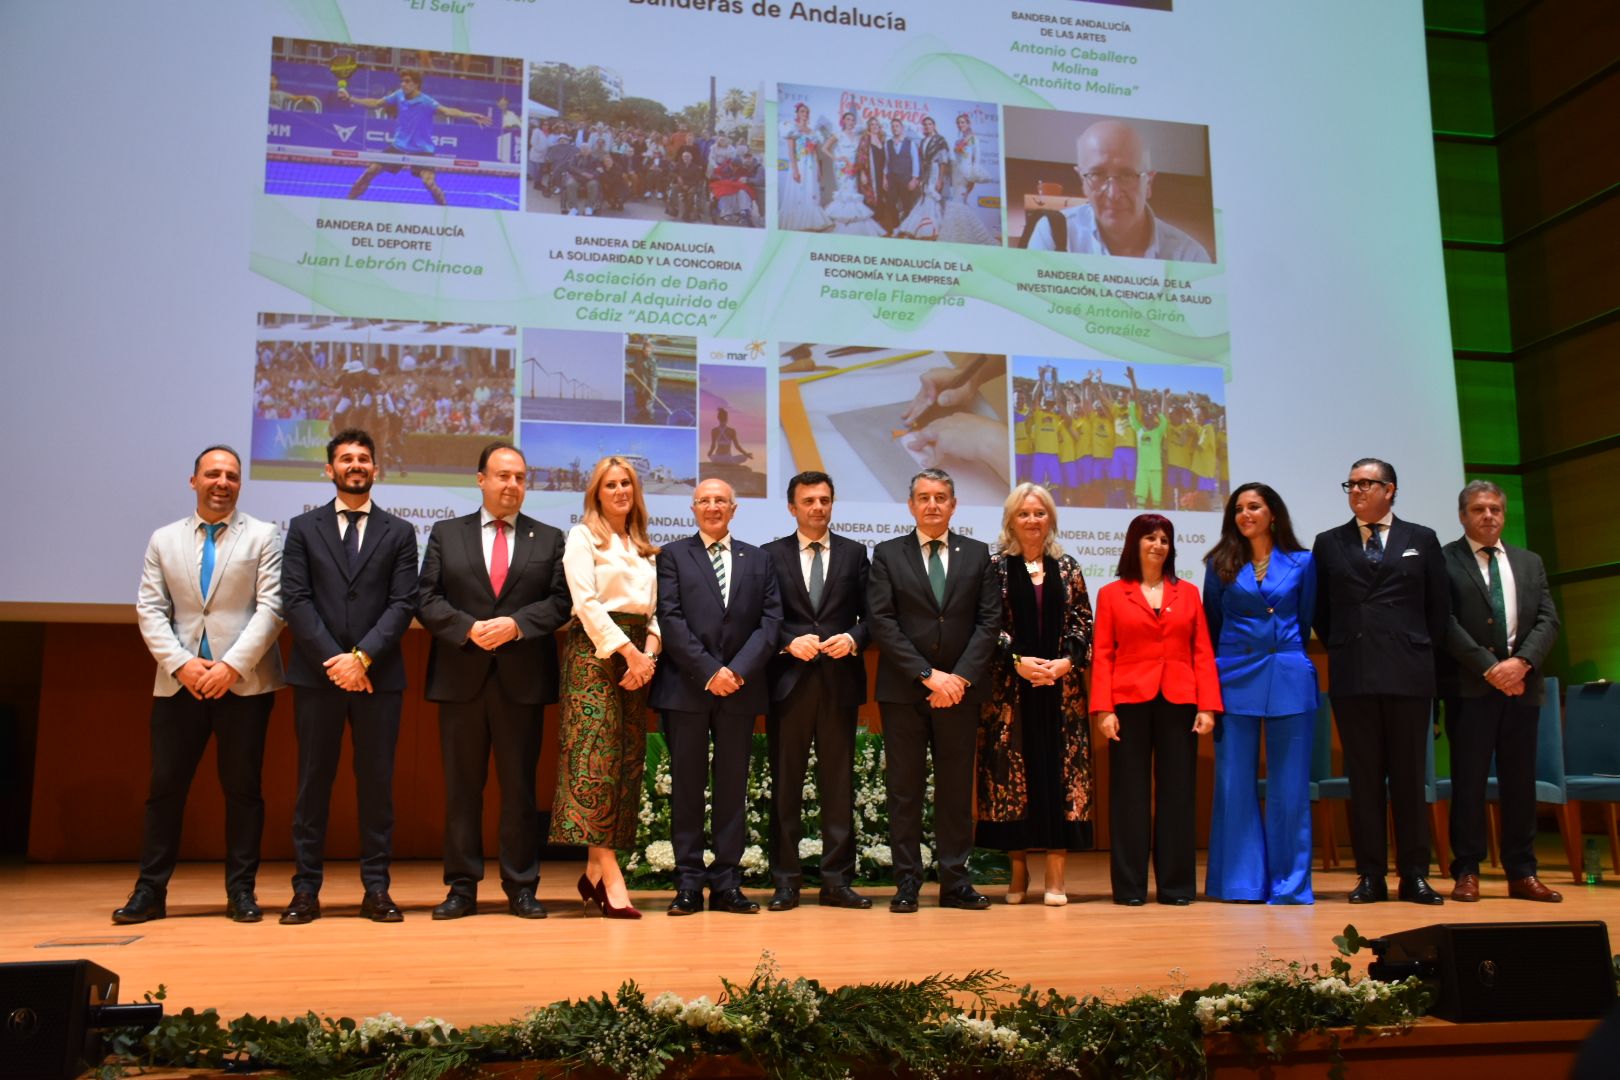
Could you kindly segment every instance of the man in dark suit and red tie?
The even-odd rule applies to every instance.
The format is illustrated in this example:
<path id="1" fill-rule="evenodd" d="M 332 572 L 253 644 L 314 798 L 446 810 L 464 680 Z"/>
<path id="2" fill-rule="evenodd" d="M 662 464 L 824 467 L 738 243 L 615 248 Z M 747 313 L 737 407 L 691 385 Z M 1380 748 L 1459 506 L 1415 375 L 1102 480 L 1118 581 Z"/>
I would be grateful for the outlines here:
<path id="1" fill-rule="evenodd" d="M 540 843 L 535 786 L 545 705 L 557 702 L 559 685 L 554 632 L 567 622 L 572 607 L 562 564 L 564 537 L 558 529 L 521 513 L 527 477 L 525 456 L 509 443 L 496 442 L 483 449 L 476 476 L 484 501 L 479 512 L 434 525 L 420 573 L 418 617 L 432 635 L 425 698 L 440 703 L 440 738 L 446 782 L 445 879 L 449 895 L 432 912 L 436 920 L 477 914 L 476 888 L 484 872 L 481 826 L 483 794 L 492 746 L 501 792 L 498 863 L 510 913 L 523 918 L 545 918 L 546 911 L 536 897 Z"/>
<path id="2" fill-rule="evenodd" d="M 291 520 L 282 561 L 282 599 L 294 646 L 286 677 L 294 689 L 299 784 L 293 824 L 294 859 L 293 897 L 279 920 L 284 925 L 306 924 L 319 917 L 325 844 L 331 797 L 346 724 L 351 728 L 359 821 L 362 916 L 378 922 L 401 922 L 404 916 L 389 894 L 393 824 L 392 778 L 406 675 L 399 645 L 413 617 L 417 598 L 417 550 L 415 528 L 374 504 L 370 495 L 377 471 L 374 441 L 366 431 L 348 428 L 328 441 L 325 473 L 337 489 L 335 499 Z"/>
<path id="3" fill-rule="evenodd" d="M 788 483 L 788 509 L 798 526 L 795 532 L 763 546 L 774 562 L 783 609 L 779 649 L 768 665 L 771 702 L 767 725 L 772 782 L 771 862 L 774 891 L 768 910 L 783 911 L 798 907 L 802 878 L 799 845 L 803 834 L 802 791 L 812 744 L 817 754 L 817 787 L 821 810 L 820 901 L 823 906 L 869 908 L 872 902 L 852 889 L 856 863 L 853 782 L 857 709 L 866 699 L 866 670 L 862 653 L 869 635 L 864 618 L 870 561 L 864 544 L 829 531 L 835 488 L 827 473 L 811 470 L 794 476 Z"/>
<path id="4" fill-rule="evenodd" d="M 928 751 L 932 750 L 934 769 L 934 818 L 941 906 L 983 911 L 990 901 L 974 888 L 967 868 L 974 832 L 972 805 L 979 707 L 990 691 L 989 677 L 1002 613 L 998 582 L 988 574 L 990 549 L 984 543 L 948 529 L 956 504 L 953 479 L 941 469 L 929 468 L 913 477 L 908 501 L 917 529 L 879 544 L 873 551 L 868 592 L 868 621 L 872 642 L 881 650 L 876 690 L 885 737 L 891 848 L 897 891 L 889 906 L 893 913 L 915 913 L 926 866 L 920 854 Z"/>
<path id="5" fill-rule="evenodd" d="M 664 645 L 648 702 L 661 713 L 670 755 L 672 791 L 671 839 L 676 863 L 676 894 L 667 912 L 674 917 L 694 914 L 702 909 L 704 885 L 709 886 L 709 909 L 751 915 L 760 907 L 741 890 L 741 860 L 746 840 L 746 788 L 755 718 L 766 710 L 769 698 L 765 667 L 777 648 L 782 609 L 771 559 L 761 549 L 737 540 L 728 529 L 736 510 L 734 491 L 724 480 L 708 479 L 699 482 L 692 500 L 699 533 L 664 545 L 657 558 L 657 617 Z M 704 867 L 704 820 L 711 740 L 713 747 L 713 863 Z"/>
<path id="6" fill-rule="evenodd" d="M 1540 556 L 1501 541 L 1506 512 L 1504 492 L 1492 482 L 1475 479 L 1459 492 L 1459 516 L 1466 535 L 1444 546 L 1452 609 L 1447 646 L 1452 663 L 1442 665 L 1453 781 L 1451 822 L 1453 901 L 1478 902 L 1480 861 L 1486 853 L 1486 789 L 1493 754 L 1496 762 L 1501 811 L 1501 855 L 1510 898 L 1559 903 L 1563 896 L 1539 881 L 1534 846 L 1536 831 L 1535 769 L 1540 711 L 1544 698 L 1543 664 L 1558 636 L 1560 623 Z"/>
<path id="7" fill-rule="evenodd" d="M 1351 904 L 1387 900 L 1387 838 L 1385 781 L 1394 814 L 1400 899 L 1434 906 L 1445 901 L 1427 882 L 1431 841 L 1425 797 L 1425 766 L 1436 685 L 1436 662 L 1449 634 L 1450 602 L 1445 560 L 1433 530 L 1393 516 L 1397 485 L 1394 466 L 1373 457 L 1356 461 L 1343 485 L 1354 519 L 1316 536 L 1312 555 L 1318 570 L 1318 597 L 1313 625 L 1329 652 L 1329 687 L 1351 790 L 1350 827 L 1359 881 L 1348 897 Z"/>

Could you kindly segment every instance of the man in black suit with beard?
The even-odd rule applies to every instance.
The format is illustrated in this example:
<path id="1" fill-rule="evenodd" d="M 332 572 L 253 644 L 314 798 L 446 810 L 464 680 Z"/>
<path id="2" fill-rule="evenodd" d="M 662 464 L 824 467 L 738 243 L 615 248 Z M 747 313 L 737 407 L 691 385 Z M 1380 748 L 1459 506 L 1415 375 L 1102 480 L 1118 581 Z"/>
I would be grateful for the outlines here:
<path id="1" fill-rule="evenodd" d="M 953 479 L 943 470 L 929 468 L 913 477 L 907 504 L 916 522 L 916 530 L 883 542 L 874 549 L 868 587 L 868 616 L 871 640 L 881 651 L 876 689 L 885 736 L 891 847 L 897 890 L 889 908 L 895 913 L 915 913 L 926 866 L 921 858 L 922 814 L 927 777 L 926 758 L 931 748 L 934 762 L 934 820 L 942 906 L 983 911 L 990 901 L 974 888 L 967 869 L 974 829 L 972 806 L 979 707 L 990 691 L 989 677 L 1000 624 L 1001 603 L 997 583 L 989 576 L 989 549 L 984 543 L 948 529 L 956 504 Z"/>
<path id="2" fill-rule="evenodd" d="M 445 880 L 449 895 L 432 913 L 436 920 L 477 914 L 476 888 L 484 872 L 481 828 L 483 793 L 492 746 L 501 791 L 499 869 L 511 914 L 524 918 L 545 918 L 545 909 L 536 898 L 540 843 L 535 786 L 545 705 L 558 701 L 558 663 L 553 633 L 569 619 L 572 605 L 563 570 L 564 535 L 557 529 L 521 513 L 527 478 L 525 456 L 509 443 L 496 442 L 483 449 L 476 476 L 484 504 L 477 513 L 436 524 L 430 535 L 420 574 L 419 619 L 432 634 L 425 698 L 440 703 L 440 740 L 446 779 Z"/>
<path id="3" fill-rule="evenodd" d="M 1501 854 L 1510 898 L 1560 903 L 1562 895 L 1538 881 L 1534 844 L 1536 833 L 1535 765 L 1544 682 L 1541 669 L 1558 635 L 1560 623 L 1540 556 L 1501 541 L 1506 511 L 1503 490 L 1487 480 L 1474 480 L 1459 493 L 1459 516 L 1466 535 L 1444 546 L 1452 606 L 1448 647 L 1450 663 L 1442 664 L 1441 673 L 1447 696 L 1446 724 L 1451 746 L 1453 789 L 1451 825 L 1453 901 L 1476 902 L 1479 898 L 1479 864 L 1486 851 L 1486 789 L 1493 754 L 1497 765 L 1501 813 Z"/>
<path id="4" fill-rule="evenodd" d="M 1436 681 L 1436 662 L 1449 633 L 1450 603 L 1445 560 L 1433 530 L 1393 516 L 1397 484 L 1394 466 L 1373 457 L 1356 461 L 1343 485 L 1355 518 L 1317 536 L 1312 551 L 1319 579 L 1314 628 L 1328 649 L 1330 694 L 1343 748 L 1345 767 L 1351 790 L 1350 825 L 1359 881 L 1348 897 L 1351 904 L 1387 900 L 1387 841 L 1385 781 L 1394 814 L 1400 899 L 1433 906 L 1444 902 L 1427 882 L 1431 841 L 1425 797 L 1425 766 Z"/>
<path id="5" fill-rule="evenodd" d="M 868 909 L 872 902 L 852 889 L 856 859 L 853 788 L 855 733 L 858 707 L 866 700 L 866 675 L 863 651 L 869 634 L 864 619 L 870 562 L 864 545 L 828 530 L 835 495 L 832 479 L 821 471 L 807 471 L 794 476 L 788 483 L 788 507 L 798 526 L 795 532 L 764 545 L 774 564 L 783 610 L 778 652 L 768 665 L 771 701 L 767 724 L 772 783 L 771 862 L 775 890 L 768 910 L 785 911 L 798 906 L 801 883 L 802 791 L 812 743 L 817 753 L 817 787 L 821 810 L 820 904 L 828 906 Z"/>
<path id="6" fill-rule="evenodd" d="M 299 780 L 293 827 L 295 867 L 292 899 L 279 921 L 285 925 L 306 924 L 319 917 L 325 843 L 331 798 L 346 724 L 351 727 L 360 837 L 360 870 L 364 894 L 360 915 L 378 922 L 400 922 L 404 917 L 389 895 L 393 824 L 392 779 L 406 673 L 399 645 L 416 611 L 417 575 L 416 529 L 373 503 L 370 494 L 377 471 L 375 443 L 365 430 L 349 429 L 334 434 L 327 446 L 326 476 L 336 485 L 336 498 L 291 520 L 282 561 L 282 599 L 294 646 L 286 678 L 294 688 Z"/>

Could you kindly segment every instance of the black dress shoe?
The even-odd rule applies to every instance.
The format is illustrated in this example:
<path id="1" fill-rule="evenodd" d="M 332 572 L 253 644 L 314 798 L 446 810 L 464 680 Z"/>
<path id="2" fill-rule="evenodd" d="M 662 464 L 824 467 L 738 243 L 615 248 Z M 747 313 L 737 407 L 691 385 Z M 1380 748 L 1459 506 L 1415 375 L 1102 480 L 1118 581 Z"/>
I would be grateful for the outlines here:
<path id="1" fill-rule="evenodd" d="M 509 910 L 512 915 L 526 919 L 543 919 L 547 917 L 546 909 L 536 898 L 532 889 L 526 888 L 520 888 L 509 895 Z"/>
<path id="2" fill-rule="evenodd" d="M 321 917 L 321 911 L 317 895 L 308 891 L 298 890 L 280 917 L 279 922 L 283 925 L 300 925 L 309 923 Z"/>
<path id="3" fill-rule="evenodd" d="M 1444 898 L 1432 888 L 1424 876 L 1416 875 L 1409 877 L 1403 877 L 1400 882 L 1398 894 L 1400 900 L 1424 905 L 1435 906 L 1444 905 Z"/>
<path id="4" fill-rule="evenodd" d="M 263 913 L 252 891 L 244 890 L 228 898 L 226 916 L 232 921 L 242 923 L 256 923 L 262 921 Z"/>
<path id="5" fill-rule="evenodd" d="M 1157 900 L 1160 905 L 1183 907 L 1190 906 L 1193 901 L 1189 898 L 1185 897 L 1162 897 Z"/>
<path id="6" fill-rule="evenodd" d="M 991 905 L 989 898 L 979 893 L 972 885 L 962 885 L 947 892 L 942 892 L 939 898 L 939 906 L 943 908 L 954 908 L 968 910 L 987 910 Z"/>
<path id="7" fill-rule="evenodd" d="M 1113 902 L 1117 905 L 1133 907 L 1140 907 L 1145 906 L 1145 898 L 1141 897 L 1127 897 L 1125 898 L 1115 898 Z"/>
<path id="8" fill-rule="evenodd" d="M 768 910 L 772 912 L 780 912 L 792 910 L 799 906 L 800 896 L 798 889 L 789 887 L 779 887 L 774 890 L 772 897 L 767 906 Z"/>
<path id="9" fill-rule="evenodd" d="M 916 913 L 918 909 L 918 898 L 919 888 L 917 884 L 909 882 L 900 884 L 895 895 L 891 900 L 889 906 L 891 913 Z"/>
<path id="10" fill-rule="evenodd" d="M 1347 901 L 1352 904 L 1363 904 L 1388 900 L 1387 884 L 1382 877 L 1374 877 L 1370 875 L 1363 875 L 1358 878 L 1358 883 L 1350 893 Z"/>
<path id="11" fill-rule="evenodd" d="M 441 903 L 432 909 L 431 918 L 435 920 L 447 920 L 456 919 L 477 914 L 477 904 L 475 896 L 452 890 Z"/>
<path id="12" fill-rule="evenodd" d="M 385 889 L 365 894 L 360 910 L 360 916 L 376 922 L 389 923 L 403 922 L 403 914 Z"/>
<path id="13" fill-rule="evenodd" d="M 740 888 L 733 888 L 711 892 L 709 899 L 709 907 L 711 911 L 721 911 L 737 914 L 756 914 L 760 909 L 759 905 L 747 897 Z"/>
<path id="14" fill-rule="evenodd" d="M 843 885 L 822 889 L 819 895 L 819 902 L 821 906 L 861 909 L 869 909 L 873 906 L 871 899 L 858 893 L 848 885 Z"/>
<path id="15" fill-rule="evenodd" d="M 125 904 L 113 912 L 111 917 L 114 924 L 136 924 L 166 917 L 166 895 L 145 885 L 138 885 L 131 894 Z"/>
<path id="16" fill-rule="evenodd" d="M 692 889 L 679 889 L 670 904 L 667 913 L 671 916 L 685 916 L 695 914 L 701 911 L 703 907 L 703 901 L 701 891 Z"/>

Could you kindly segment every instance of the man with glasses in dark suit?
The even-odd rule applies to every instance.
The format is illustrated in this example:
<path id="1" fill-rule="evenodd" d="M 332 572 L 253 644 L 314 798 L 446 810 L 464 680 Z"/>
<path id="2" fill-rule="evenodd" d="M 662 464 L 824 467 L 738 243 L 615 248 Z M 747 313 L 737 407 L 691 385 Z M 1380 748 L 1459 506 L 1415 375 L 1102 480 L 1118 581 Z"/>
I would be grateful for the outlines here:
<path id="1" fill-rule="evenodd" d="M 1344 751 L 1345 770 L 1351 787 L 1350 828 L 1359 881 L 1348 897 L 1351 904 L 1388 900 L 1385 781 L 1394 814 L 1400 899 L 1430 906 L 1445 902 L 1429 885 L 1430 837 L 1425 796 L 1425 768 L 1436 679 L 1436 659 L 1449 634 L 1450 604 L 1444 556 L 1432 529 L 1396 518 L 1392 509 L 1397 489 L 1395 467 L 1374 457 L 1356 461 L 1343 485 L 1354 518 L 1317 536 L 1312 550 L 1319 577 L 1314 629 L 1328 648 L 1330 693 Z"/>

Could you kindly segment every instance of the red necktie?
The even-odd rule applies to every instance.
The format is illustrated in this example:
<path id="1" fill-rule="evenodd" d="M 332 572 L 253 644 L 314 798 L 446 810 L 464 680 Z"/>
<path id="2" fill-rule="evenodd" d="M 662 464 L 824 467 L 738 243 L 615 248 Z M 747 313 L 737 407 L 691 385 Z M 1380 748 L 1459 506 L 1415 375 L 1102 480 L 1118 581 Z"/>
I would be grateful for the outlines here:
<path id="1" fill-rule="evenodd" d="M 506 580 L 509 563 L 508 545 L 505 535 L 506 522 L 497 518 L 493 523 L 496 530 L 491 552 L 489 572 L 492 589 L 495 595 L 499 596 Z"/>

